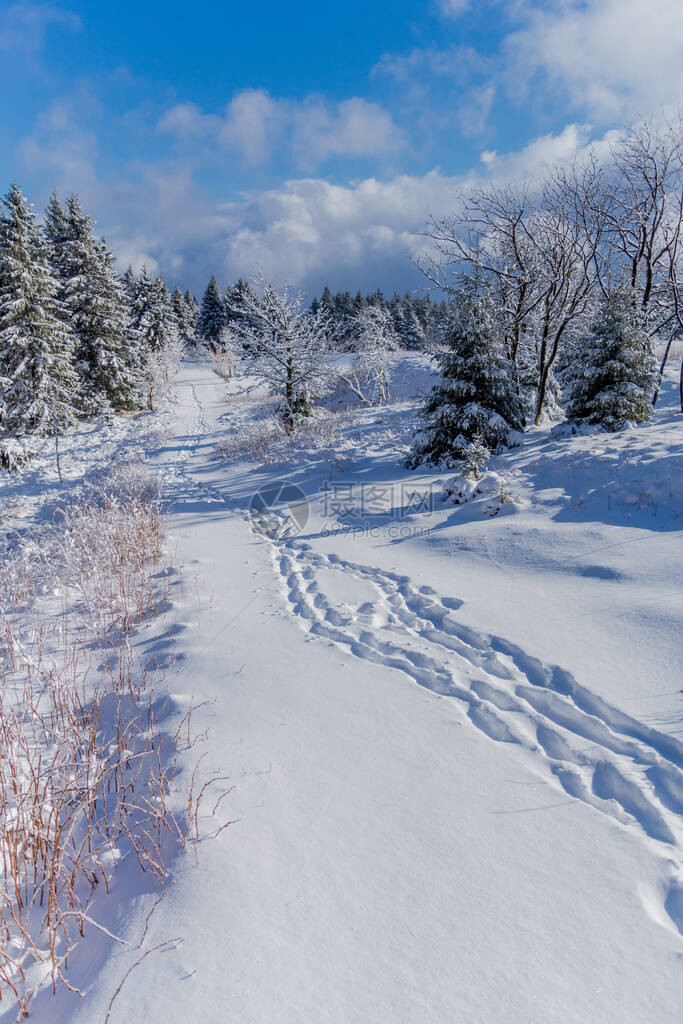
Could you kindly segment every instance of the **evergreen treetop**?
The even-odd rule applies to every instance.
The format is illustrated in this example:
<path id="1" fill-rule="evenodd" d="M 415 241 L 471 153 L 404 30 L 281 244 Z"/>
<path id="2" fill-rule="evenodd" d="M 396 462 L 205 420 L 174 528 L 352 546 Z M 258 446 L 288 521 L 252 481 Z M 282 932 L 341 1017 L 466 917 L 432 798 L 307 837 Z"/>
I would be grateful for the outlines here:
<path id="1" fill-rule="evenodd" d="M 570 418 L 583 420 L 604 426 L 607 430 L 618 430 L 628 422 L 645 423 L 652 415 L 652 397 L 656 380 L 656 364 L 652 353 L 645 312 L 631 286 L 622 285 L 606 298 L 588 336 L 580 343 L 578 368 L 573 375 L 567 412 Z"/>
<path id="2" fill-rule="evenodd" d="M 442 378 L 433 388 L 420 413 L 424 424 L 407 462 L 412 468 L 423 462 L 452 465 L 463 459 L 473 438 L 493 451 L 508 442 L 511 429 L 521 429 L 524 424 L 524 411 L 522 403 L 516 392 L 511 364 L 497 337 L 490 296 L 486 292 L 478 293 L 470 283 L 459 296 L 454 326 L 447 341 L 448 349 L 436 356 Z"/>
<path id="3" fill-rule="evenodd" d="M 63 430 L 74 422 L 77 382 L 73 367 L 73 337 L 60 315 L 57 297 L 58 285 L 50 269 L 48 254 L 39 234 L 33 212 L 17 185 L 13 183 L 4 199 L 0 222 L 0 417 L 4 431 L 17 434 L 28 433 L 44 434 Z"/>

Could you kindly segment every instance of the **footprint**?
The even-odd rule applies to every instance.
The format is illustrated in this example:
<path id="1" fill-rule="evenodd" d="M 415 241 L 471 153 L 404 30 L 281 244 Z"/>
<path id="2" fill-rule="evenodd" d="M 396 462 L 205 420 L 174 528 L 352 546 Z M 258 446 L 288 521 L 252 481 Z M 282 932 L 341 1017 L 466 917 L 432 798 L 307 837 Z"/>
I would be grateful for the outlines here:
<path id="1" fill-rule="evenodd" d="M 463 702 L 470 722 L 493 741 L 523 745 L 537 760 L 546 777 L 568 794 L 631 828 L 635 821 L 647 836 L 669 845 L 676 841 L 667 817 L 683 813 L 683 776 L 676 766 L 683 758 L 683 746 L 676 739 L 655 731 L 613 707 L 578 683 L 570 673 L 556 666 L 548 666 L 504 638 L 487 636 L 456 622 L 452 614 L 463 604 L 457 598 L 440 598 L 431 586 L 416 587 L 407 576 L 345 561 L 338 555 L 315 552 L 308 543 L 295 539 L 272 541 L 275 561 L 290 607 L 310 634 L 342 646 L 356 657 L 400 671 L 419 685 Z M 342 573 L 348 603 L 330 600 L 324 592 L 331 574 Z M 355 579 L 360 594 L 371 583 L 378 600 L 353 599 Z M 670 890 L 671 919 L 680 913 L 680 889 Z M 582 750 L 575 749 L 576 736 L 587 742 Z"/>

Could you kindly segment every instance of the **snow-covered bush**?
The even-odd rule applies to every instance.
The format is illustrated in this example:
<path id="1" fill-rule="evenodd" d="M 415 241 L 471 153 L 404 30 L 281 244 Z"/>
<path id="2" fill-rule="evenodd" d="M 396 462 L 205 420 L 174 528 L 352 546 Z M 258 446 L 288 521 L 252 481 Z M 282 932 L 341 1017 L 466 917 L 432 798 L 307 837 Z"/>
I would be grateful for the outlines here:
<path id="1" fill-rule="evenodd" d="M 249 425 L 234 433 L 227 435 L 217 445 L 217 454 L 229 461 L 247 459 L 257 464 L 286 462 L 326 448 L 334 448 L 338 443 L 342 432 L 349 422 L 344 413 L 328 413 L 322 412 L 300 421 L 295 432 L 288 433 L 279 417 L 269 417 Z"/>
<path id="2" fill-rule="evenodd" d="M 515 387 L 513 368 L 496 334 L 490 298 L 487 293 L 478 293 L 469 285 L 458 295 L 457 314 L 447 351 L 438 354 L 436 358 L 441 374 L 441 380 L 432 390 L 420 412 L 424 425 L 419 432 L 407 461 L 411 469 L 423 462 L 455 466 L 465 457 L 469 446 L 476 436 L 492 452 L 508 442 L 510 431 L 523 428 L 524 409 Z"/>
<path id="3" fill-rule="evenodd" d="M 109 501 L 128 503 L 136 502 L 146 505 L 157 505 L 161 495 L 161 482 L 159 476 L 153 473 L 140 458 L 132 457 L 117 461 L 100 474 L 88 487 L 86 492 L 97 505 Z"/>
<path id="4" fill-rule="evenodd" d="M 4 469 L 10 472 L 16 471 L 28 463 L 36 454 L 35 448 L 25 439 L 20 440 L 12 437 L 0 437 L 0 468 Z"/>
<path id="5" fill-rule="evenodd" d="M 514 511 L 515 499 L 510 491 L 506 479 L 495 471 L 485 470 L 477 478 L 464 472 L 449 479 L 443 486 L 441 496 L 443 501 L 449 501 L 456 505 L 463 505 L 471 502 L 480 513 L 488 517 L 496 517 L 505 506 L 511 506 L 510 511 Z"/>
<path id="6" fill-rule="evenodd" d="M 267 417 L 236 431 L 228 434 L 217 443 L 217 450 L 220 456 L 228 461 L 236 461 L 243 458 L 256 463 L 264 463 L 268 461 L 270 453 L 274 451 L 277 444 L 285 435 L 284 429 L 278 417 Z"/>
<path id="7" fill-rule="evenodd" d="M 217 345 L 206 345 L 212 369 L 217 375 L 226 380 L 231 379 L 234 375 L 241 346 L 233 330 L 228 324 L 220 329 Z"/>

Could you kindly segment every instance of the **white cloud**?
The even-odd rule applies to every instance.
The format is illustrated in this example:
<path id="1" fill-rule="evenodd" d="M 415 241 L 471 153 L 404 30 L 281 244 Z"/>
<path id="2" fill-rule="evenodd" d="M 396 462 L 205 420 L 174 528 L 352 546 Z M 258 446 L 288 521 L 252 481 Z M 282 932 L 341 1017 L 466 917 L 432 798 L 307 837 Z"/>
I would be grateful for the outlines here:
<path id="1" fill-rule="evenodd" d="M 480 87 L 471 90 L 467 95 L 458 112 L 458 119 L 464 135 L 472 137 L 482 134 L 487 126 L 496 91 L 493 83 L 489 83 Z"/>
<path id="2" fill-rule="evenodd" d="M 311 170 L 333 157 L 383 157 L 396 152 L 403 146 L 402 136 L 388 112 L 378 104 L 356 97 L 331 104 L 320 96 L 310 96 L 301 101 L 273 97 L 264 89 L 246 89 L 237 94 L 227 105 L 223 116 L 205 114 L 193 104 L 180 104 L 165 112 L 157 126 L 160 132 L 173 135 L 180 144 L 194 143 L 198 139 L 203 139 L 239 156 L 247 164 L 255 165 L 267 162 L 278 143 L 284 143 L 288 152 L 299 167 Z"/>
<path id="3" fill-rule="evenodd" d="M 332 156 L 362 157 L 366 156 L 381 157 L 398 151 L 404 145 L 401 136 L 389 113 L 377 104 L 360 98 L 352 98 L 341 102 L 332 107 L 320 99 L 299 105 L 292 113 L 293 133 L 293 148 L 301 165 L 316 167 Z"/>
<path id="4" fill-rule="evenodd" d="M 514 93 L 521 89 L 528 92 L 536 80 L 550 85 L 576 108 L 582 110 L 592 119 L 603 121 L 646 114 L 660 105 L 678 101 L 683 92 L 683 3 L 679 0 L 556 0 L 547 8 L 534 3 L 522 5 L 523 26 L 508 36 L 503 48 L 508 88 Z"/>
<path id="5" fill-rule="evenodd" d="M 90 188 L 97 180 L 95 165 L 98 151 L 97 136 L 83 127 L 89 113 L 99 110 L 97 102 L 88 96 L 81 95 L 71 99 L 56 99 L 38 119 L 33 133 L 23 139 L 18 148 L 24 167 L 32 174 L 38 177 L 50 175 L 54 186 L 69 192 L 74 186 L 70 182 L 77 182 L 80 188 Z"/>
<path id="6" fill-rule="evenodd" d="M 453 19 L 460 17 L 464 12 L 470 8 L 470 0 L 437 0 L 440 13 L 446 18 Z"/>
<path id="7" fill-rule="evenodd" d="M 433 123 L 444 110 L 450 110 L 464 135 L 473 136 L 491 130 L 504 114 L 495 104 L 503 95 L 525 111 L 526 118 L 574 118 L 605 126 L 631 121 L 679 103 L 683 94 L 683 0 L 487 0 L 501 40 L 495 49 L 484 54 L 459 45 L 417 48 L 401 54 L 385 53 L 372 71 L 389 79 L 404 99 L 427 110 Z M 442 12 L 458 13 L 462 6 L 459 0 L 442 0 Z"/>
<path id="8" fill-rule="evenodd" d="M 219 139 L 222 144 L 239 151 L 248 164 L 264 163 L 270 155 L 275 138 L 283 127 L 286 105 L 281 101 L 273 99 L 267 91 L 260 89 L 247 89 L 236 95 L 226 108 L 225 117 L 219 132 Z"/>
<path id="9" fill-rule="evenodd" d="M 559 134 L 547 134 L 534 140 L 520 150 L 512 153 L 500 155 L 495 151 L 484 151 L 481 155 L 481 160 L 489 174 L 500 180 L 536 180 L 553 165 L 567 163 L 582 149 L 588 145 L 590 138 L 590 125 L 569 124 Z"/>
<path id="10" fill-rule="evenodd" d="M 196 104 L 187 102 L 175 105 L 164 113 L 158 123 L 157 128 L 162 134 L 171 134 L 184 141 L 193 141 L 199 138 L 212 136 L 219 132 L 223 123 L 220 117 L 212 115 L 204 115 Z"/>
<path id="11" fill-rule="evenodd" d="M 372 176 L 350 184 L 334 184 L 319 177 L 298 177 L 270 189 L 250 192 L 231 202 L 219 203 L 200 189 L 191 159 L 166 159 L 162 164 L 138 163 L 101 170 L 95 135 L 84 127 L 90 114 L 98 114 L 86 95 L 55 101 L 39 120 L 33 133 L 22 142 L 21 151 L 25 167 L 44 182 L 44 194 L 32 197 L 43 201 L 54 184 L 64 193 L 76 191 L 110 241 L 123 269 L 129 262 L 138 268 L 145 262 L 152 271 L 161 270 L 169 279 L 201 291 L 213 271 L 224 284 L 262 268 L 268 276 L 318 291 L 327 280 L 334 287 L 413 287 L 421 280 L 405 255 L 421 250 L 424 240 L 419 236 L 429 213 L 444 214 L 455 210 L 458 191 L 485 180 L 538 179 L 551 163 L 567 160 L 591 144 L 587 126 L 570 125 L 557 134 L 540 137 L 516 153 L 483 152 L 479 166 L 464 175 L 449 176 L 436 169 L 421 175 L 396 175 L 384 181 Z M 191 138 L 206 132 L 215 134 L 215 123 L 207 125 L 197 107 L 174 108 L 175 130 Z M 358 110 L 340 105 L 332 113 L 352 132 Z M 314 126 L 313 138 L 325 141 L 330 122 Z M 240 124 L 225 118 L 220 126 Z M 610 139 L 606 135 L 598 144 L 604 147 Z"/>
<path id="12" fill-rule="evenodd" d="M 38 4 L 19 2 L 0 10 L 0 51 L 6 51 L 17 55 L 34 54 L 43 48 L 47 29 L 52 25 L 60 25 L 75 31 L 80 28 L 81 22 L 77 15 L 67 10 L 61 9 L 55 4 Z"/>

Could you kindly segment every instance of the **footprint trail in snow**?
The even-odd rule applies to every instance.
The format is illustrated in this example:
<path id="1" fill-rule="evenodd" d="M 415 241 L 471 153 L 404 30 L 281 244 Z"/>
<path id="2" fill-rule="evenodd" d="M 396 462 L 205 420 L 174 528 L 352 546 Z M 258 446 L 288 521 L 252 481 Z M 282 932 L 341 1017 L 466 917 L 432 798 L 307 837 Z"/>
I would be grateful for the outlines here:
<path id="1" fill-rule="evenodd" d="M 402 671 L 420 685 L 457 701 L 466 721 L 494 741 L 517 745 L 534 771 L 569 795 L 610 816 L 627 829 L 636 830 L 669 859 L 670 875 L 661 903 L 669 920 L 683 935 L 683 883 L 676 858 L 682 834 L 683 792 L 683 743 L 621 712 L 584 687 L 562 668 L 543 664 L 503 638 L 483 634 L 458 623 L 454 613 L 462 602 L 440 597 L 429 587 L 416 587 L 408 577 L 317 552 L 300 539 L 272 541 L 273 561 L 289 606 L 306 632 L 336 644 L 360 658 Z M 340 589 L 353 595 L 351 601 L 339 600 Z M 643 901 L 651 914 L 650 899 Z"/>

